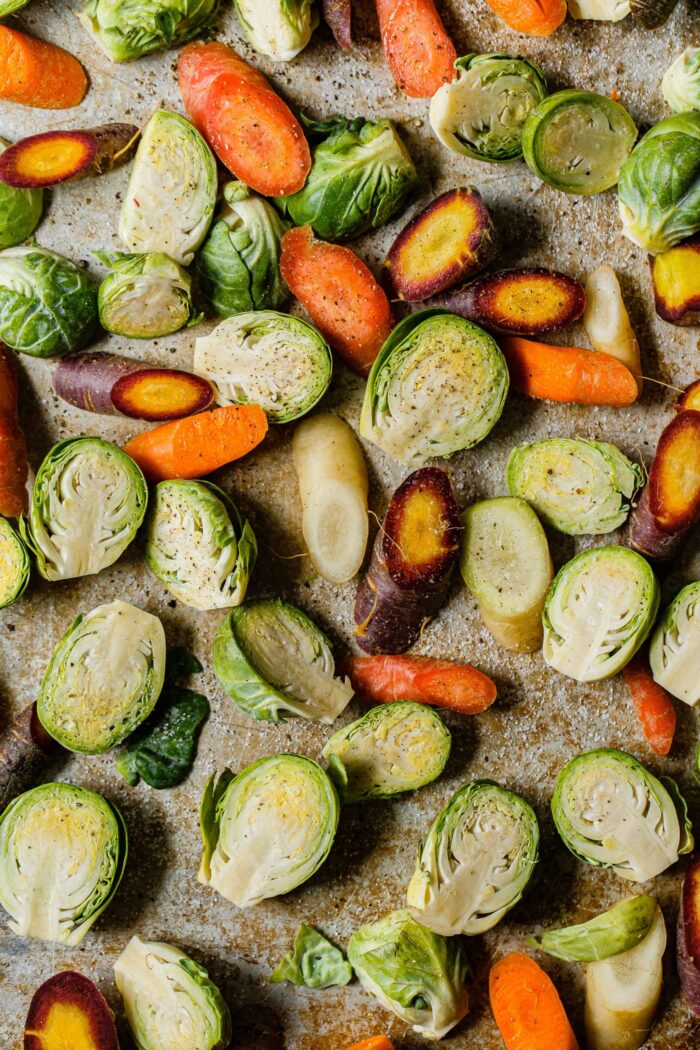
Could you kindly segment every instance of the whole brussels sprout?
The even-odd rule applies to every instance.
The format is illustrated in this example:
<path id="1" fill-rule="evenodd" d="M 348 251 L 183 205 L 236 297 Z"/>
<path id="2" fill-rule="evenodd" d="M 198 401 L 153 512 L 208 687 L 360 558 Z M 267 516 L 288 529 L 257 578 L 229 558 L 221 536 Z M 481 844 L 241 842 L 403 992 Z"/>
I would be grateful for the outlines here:
<path id="1" fill-rule="evenodd" d="M 158 50 L 179 46 L 197 35 L 214 19 L 220 0 L 90 0 L 78 18 L 113 62 L 122 62 L 134 59 Z"/>
<path id="2" fill-rule="evenodd" d="M 42 190 L 18 189 L 0 182 L 0 250 L 15 246 L 28 238 L 35 230 L 40 220 L 43 208 L 43 194 Z M 7 10 L 0 4 L 0 18 L 23 4 L 19 3 Z M 0 138 L 0 153 L 9 145 Z"/>
<path id="3" fill-rule="evenodd" d="M 113 271 L 101 283 L 98 293 L 98 305 L 100 320 L 105 330 L 130 338 L 148 339 L 161 337 L 174 333 L 184 326 L 196 324 L 202 316 L 193 309 L 191 294 L 192 278 L 182 267 L 167 255 L 159 252 L 139 254 L 112 252 L 96 252 L 96 257 Z"/>

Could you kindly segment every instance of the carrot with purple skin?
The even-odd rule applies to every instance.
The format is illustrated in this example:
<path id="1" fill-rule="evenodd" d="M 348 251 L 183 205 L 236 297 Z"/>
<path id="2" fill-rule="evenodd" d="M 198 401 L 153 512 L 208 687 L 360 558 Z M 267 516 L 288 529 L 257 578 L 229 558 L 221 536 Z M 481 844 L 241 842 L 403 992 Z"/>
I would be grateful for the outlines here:
<path id="1" fill-rule="evenodd" d="M 48 758 L 62 750 L 55 740 L 46 732 L 38 718 L 35 703 L 26 707 L 4 731 L 0 737 L 0 813 L 17 796 L 34 785 L 44 770 Z"/>
<path id="2" fill-rule="evenodd" d="M 339 46 L 345 50 L 350 50 L 352 46 L 352 0 L 322 0 L 322 7 L 323 17 Z"/>
<path id="3" fill-rule="evenodd" d="M 681 903 L 678 917 L 677 934 L 677 967 L 680 980 L 682 994 L 687 1006 L 696 1016 L 700 1017 L 700 853 L 693 858 L 685 875 L 681 892 Z"/>
<path id="4" fill-rule="evenodd" d="M 65 971 L 50 978 L 39 987 L 32 998 L 24 1031 L 24 1050 L 64 1050 L 67 1046 L 72 1050 L 119 1050 L 118 1037 L 113 1014 L 104 998 L 92 981 L 77 971 Z"/>
<path id="5" fill-rule="evenodd" d="M 25 437 L 19 423 L 18 406 L 18 398 L 19 390 L 16 370 L 9 350 L 0 342 L 0 514 L 6 517 L 17 517 L 26 512 L 28 505 L 28 497 L 26 486 L 29 469 Z"/>
<path id="6" fill-rule="evenodd" d="M 16 188 L 36 189 L 103 174 L 127 162 L 133 154 L 139 134 L 138 126 L 125 123 L 115 123 L 87 129 L 45 132 L 23 138 L 6 149 L 0 156 L 0 181 Z"/>
<path id="7" fill-rule="evenodd" d="M 689 385 L 685 390 L 676 407 L 677 411 L 690 410 L 700 411 L 700 378 Z"/>

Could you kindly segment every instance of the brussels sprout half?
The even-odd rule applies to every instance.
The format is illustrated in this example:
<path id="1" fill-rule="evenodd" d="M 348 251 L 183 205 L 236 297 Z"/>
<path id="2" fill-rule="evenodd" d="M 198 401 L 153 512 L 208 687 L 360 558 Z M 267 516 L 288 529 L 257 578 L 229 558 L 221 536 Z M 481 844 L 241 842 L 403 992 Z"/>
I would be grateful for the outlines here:
<path id="1" fill-rule="evenodd" d="M 41 217 L 43 208 L 43 194 L 42 190 L 18 189 L 0 182 L 0 250 L 17 245 L 28 238 L 35 230 Z M 0 18 L 23 5 L 17 2 L 7 9 L 7 5 L 0 4 Z M 0 138 L 0 154 L 7 148 L 8 143 Z"/>
<path id="2" fill-rule="evenodd" d="M 213 20 L 219 5 L 219 0 L 116 0 L 90 0 L 78 17 L 113 63 L 128 61 L 158 50 L 177 46 L 186 42 L 202 31 Z"/>
<path id="3" fill-rule="evenodd" d="M 128 1023 L 139 1050 L 225 1050 L 231 1041 L 232 1029 L 230 1013 L 220 992 L 204 968 L 175 946 L 162 942 L 147 942 L 134 935 L 114 964 L 115 981 L 123 1002 Z"/>
<path id="4" fill-rule="evenodd" d="M 177 599 L 193 608 L 204 610 L 233 607 L 242 603 L 257 556 L 257 542 L 251 524 L 242 517 L 233 503 L 223 491 L 210 482 L 174 479 L 159 483 L 154 490 L 145 527 L 146 533 L 145 556 L 147 564 L 162 583 Z"/>
<path id="5" fill-rule="evenodd" d="M 144 518 L 148 495 L 145 479 L 139 467 L 128 455 L 114 445 L 97 437 L 70 438 L 54 446 L 45 458 L 36 474 L 28 519 L 20 519 L 20 530 L 23 538 L 35 556 L 38 570 L 45 579 L 53 581 L 94 574 L 114 563 L 134 538 Z"/>
<path id="6" fill-rule="evenodd" d="M 235 776 L 228 770 L 216 781 L 212 775 L 205 789 L 200 810 L 203 852 L 198 881 L 211 886 L 227 899 L 242 909 L 269 898 L 288 893 L 311 877 L 324 862 L 330 851 L 339 821 L 340 804 L 331 780 L 322 768 L 309 758 L 288 754 L 282 754 L 260 759 Z"/>
<path id="7" fill-rule="evenodd" d="M 376 798 L 390 798 L 403 792 L 417 789 L 435 780 L 442 772 L 450 755 L 451 735 L 438 714 L 430 708 L 414 702 L 397 702 L 375 707 L 361 718 L 337 730 L 327 742 L 322 752 L 342 800 L 347 803 Z"/>
<path id="8" fill-rule="evenodd" d="M 494 339 L 474 323 L 439 309 L 420 311 L 407 317 L 396 326 L 377 356 L 368 379 L 361 413 L 360 434 L 408 466 L 419 467 L 433 457 L 448 457 L 460 450 L 472 447 L 486 437 L 500 417 L 509 387 L 509 376 L 504 357 Z"/>
<path id="9" fill-rule="evenodd" d="M 547 94 L 547 84 L 544 72 L 537 66 L 525 59 L 504 54 L 489 53 L 485 54 L 470 54 L 456 61 L 457 78 L 437 90 L 430 103 L 430 123 L 438 139 L 449 149 L 474 159 L 493 162 L 510 161 L 523 155 L 521 141 L 524 124 L 530 112 Z"/>
<path id="10" fill-rule="evenodd" d="M 692 851 L 694 843 L 686 805 L 674 781 L 669 778 L 658 779 L 631 755 L 615 749 L 598 749 L 586 752 L 569 761 L 559 773 L 551 805 L 554 822 L 565 845 L 579 859 L 592 865 L 611 868 L 620 877 L 633 882 L 645 882 L 659 874 L 678 860 L 679 855 Z"/>
<path id="11" fill-rule="evenodd" d="M 673 61 L 665 73 L 661 83 L 661 90 L 665 101 L 674 113 L 681 113 L 700 109 L 700 47 L 689 47 Z"/>
<path id="12" fill-rule="evenodd" d="M 108 331 L 127 337 L 143 339 L 161 337 L 174 333 L 184 326 L 196 324 L 202 317 L 193 308 L 191 294 L 192 278 L 182 267 L 168 256 L 159 252 L 136 254 L 97 252 L 96 257 L 114 271 L 104 279 L 98 290 L 98 307 L 101 324 Z"/>
<path id="13" fill-rule="evenodd" d="M 615 185 L 637 137 L 637 129 L 627 110 L 611 98 L 587 91 L 563 90 L 547 97 L 531 112 L 525 124 L 522 140 L 524 158 L 533 173 L 550 186 L 568 193 L 583 195 L 599 193 Z"/>
<path id="14" fill-rule="evenodd" d="M 231 611 L 218 630 L 214 640 L 213 663 L 215 674 L 228 694 L 250 717 L 277 722 L 294 715 L 330 725 L 349 703 L 354 692 L 348 681 L 334 677 L 335 666 L 329 640 L 305 613 L 280 599 L 258 599 L 249 601 Z"/>
<path id="15" fill-rule="evenodd" d="M 615 22 L 622 20 L 630 14 L 630 0 L 568 0 L 568 12 L 572 18 L 579 20 L 597 20 Z"/>
<path id="16" fill-rule="evenodd" d="M 11 605 L 20 598 L 26 589 L 29 582 L 31 569 L 29 556 L 25 545 L 20 537 L 8 520 L 0 516 L 0 609 Z"/>
<path id="17" fill-rule="evenodd" d="M 657 614 L 660 597 L 658 582 L 648 562 L 636 552 L 620 546 L 609 546 L 582 551 L 561 568 L 553 581 L 546 599 L 543 615 L 544 634 L 543 655 L 546 662 L 560 672 L 581 682 L 595 681 L 613 676 L 629 662 L 648 636 Z"/>
<path id="18" fill-rule="evenodd" d="M 273 311 L 261 310 L 231 316 L 223 321 L 207 336 L 195 340 L 194 371 L 212 382 L 217 390 L 219 404 L 259 404 L 273 423 L 289 422 L 308 412 L 324 395 L 330 383 L 332 371 L 332 358 L 329 346 L 317 330 L 302 319 Z"/>
<path id="19" fill-rule="evenodd" d="M 644 478 L 640 467 L 629 460 L 612 444 L 579 438 L 552 438 L 515 447 L 510 454 L 506 469 L 506 480 L 510 494 L 528 501 L 547 525 L 570 535 L 593 535 L 611 532 L 624 523 L 630 511 L 635 493 L 642 486 Z"/>
<path id="20" fill-rule="evenodd" d="M 538 861 L 539 827 L 534 811 L 524 799 L 492 782 L 476 780 L 457 791 L 433 823 L 419 851 L 415 870 L 408 887 L 407 901 L 415 918 L 436 932 L 449 936 L 460 934 L 476 935 L 494 927 L 521 898 Z"/>
<path id="21" fill-rule="evenodd" d="M 360 928 L 351 937 L 348 946 L 348 959 L 363 987 L 383 1005 L 420 1034 L 429 1039 L 441 1039 L 468 1013 L 468 995 L 466 983 L 470 970 L 463 948 L 457 939 L 447 939 L 416 922 L 406 908 L 388 914 L 383 918 Z"/>
<path id="22" fill-rule="evenodd" d="M 622 900 L 606 911 L 583 923 L 560 929 L 550 930 L 528 938 L 530 945 L 554 957 L 568 961 L 594 962 L 627 952 L 638 945 L 648 934 L 655 919 L 657 906 L 655 899 L 645 894 L 640 894 Z"/>
<path id="23" fill-rule="evenodd" d="M 127 831 L 119 811 L 102 797 L 88 790 L 62 783 L 46 783 L 18 796 L 0 816 L 0 903 L 10 916 L 9 929 L 21 936 L 74 946 L 78 944 L 111 901 L 122 878 L 127 856 Z"/>
<path id="24" fill-rule="evenodd" d="M 306 47 L 313 31 L 319 23 L 319 15 L 313 0 L 232 0 L 245 35 L 254 49 L 275 61 L 290 61 Z"/>
<path id="25" fill-rule="evenodd" d="M 683 587 L 663 613 L 651 639 L 649 657 L 654 679 L 674 696 L 692 706 L 700 705 L 700 580 Z"/>

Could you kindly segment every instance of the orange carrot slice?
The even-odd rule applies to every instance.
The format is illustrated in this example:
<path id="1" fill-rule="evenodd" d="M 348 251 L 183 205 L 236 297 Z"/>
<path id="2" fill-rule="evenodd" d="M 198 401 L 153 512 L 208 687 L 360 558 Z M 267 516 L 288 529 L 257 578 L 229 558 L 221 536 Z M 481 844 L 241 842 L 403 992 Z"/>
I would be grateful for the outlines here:
<path id="1" fill-rule="evenodd" d="M 79 105 L 87 92 L 88 80 L 85 71 L 77 59 L 63 49 L 55 45 L 2 25 L 0 29 L 0 98 L 27 106 L 49 109 L 67 109 Z"/>
<path id="2" fill-rule="evenodd" d="M 377 1035 L 363 1040 L 347 1048 L 347 1050 L 394 1050 L 394 1044 L 384 1035 Z"/>
<path id="3" fill-rule="evenodd" d="M 503 22 L 513 30 L 535 36 L 547 36 L 552 34 L 562 23 L 566 17 L 567 11 L 567 5 L 566 0 L 487 0 L 488 4 Z"/>
<path id="4" fill-rule="evenodd" d="M 634 402 L 639 394 L 635 377 L 626 366 L 609 354 L 576 347 L 555 346 L 519 337 L 503 337 L 498 341 L 507 361 L 513 388 L 533 398 L 587 405 L 627 406 Z"/>
<path id="5" fill-rule="evenodd" d="M 399 87 L 410 97 L 429 98 L 444 84 L 453 81 L 455 74 L 454 63 L 457 57 L 456 50 L 444 27 L 433 0 L 375 0 L 382 39 L 387 63 Z"/>
<path id="6" fill-rule="evenodd" d="M 665 689 L 655 682 L 646 656 L 638 655 L 624 667 L 623 675 L 634 705 L 635 711 L 647 740 L 654 752 L 660 755 L 667 755 L 671 749 L 676 723 L 676 711 L 671 698 Z"/>
<path id="7" fill-rule="evenodd" d="M 404 700 L 438 706 L 467 714 L 481 713 L 492 705 L 497 695 L 496 685 L 489 677 L 470 665 L 420 656 L 391 655 L 379 656 L 350 657 L 345 663 L 345 672 L 350 678 L 356 692 L 373 703 L 388 703 Z"/>
<path id="8" fill-rule="evenodd" d="M 557 991 L 551 980 L 532 958 L 519 952 L 511 952 L 493 966 L 490 973 L 489 988 L 492 1012 L 507 1050 L 578 1050 L 578 1044 Z"/>

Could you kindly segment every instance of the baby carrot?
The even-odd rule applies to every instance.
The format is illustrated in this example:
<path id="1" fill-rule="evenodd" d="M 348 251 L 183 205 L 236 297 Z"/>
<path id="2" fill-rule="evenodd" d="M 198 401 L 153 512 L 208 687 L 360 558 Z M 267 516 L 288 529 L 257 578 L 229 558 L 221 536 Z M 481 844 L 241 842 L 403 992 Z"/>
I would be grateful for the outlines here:
<path id="1" fill-rule="evenodd" d="M 494 683 L 489 677 L 470 665 L 418 656 L 399 655 L 350 657 L 344 666 L 356 692 L 374 703 L 388 703 L 401 700 L 408 700 L 447 708 L 466 714 L 480 713 L 488 708 L 496 698 L 497 691 Z"/>
<path id="2" fill-rule="evenodd" d="M 656 754 L 667 755 L 671 749 L 676 723 L 676 711 L 670 696 L 664 688 L 655 682 L 646 656 L 638 655 L 624 668 L 623 675 L 634 705 L 635 711 L 649 745 Z"/>
<path id="3" fill-rule="evenodd" d="M 457 56 L 455 48 L 444 27 L 433 0 L 375 0 L 386 61 L 400 89 L 410 97 L 429 98 L 445 83 L 451 82 L 455 75 L 454 63 Z"/>
<path id="4" fill-rule="evenodd" d="M 567 13 L 567 0 L 487 0 L 488 5 L 507 26 L 516 31 L 535 36 L 549 36 L 563 23 Z"/>
<path id="5" fill-rule="evenodd" d="M 628 368 L 609 354 L 576 347 L 557 346 L 517 337 L 500 337 L 499 343 L 506 359 L 513 389 L 534 398 L 587 405 L 627 406 L 634 402 L 638 395 L 637 381 Z"/>
<path id="6" fill-rule="evenodd" d="M 84 98 L 88 85 L 87 75 L 78 60 L 66 51 L 55 45 L 2 25 L 0 29 L 0 98 L 27 106 L 49 109 L 67 109 L 77 106 Z"/>
<path id="7" fill-rule="evenodd" d="M 557 991 L 551 980 L 532 958 L 519 952 L 511 952 L 492 967 L 489 982 L 490 1001 L 495 1020 L 507 1050 L 578 1050 L 578 1044 Z"/>
<path id="8" fill-rule="evenodd" d="M 347 1050 L 394 1050 L 394 1044 L 384 1035 L 377 1035 L 363 1040 L 347 1048 Z"/>

